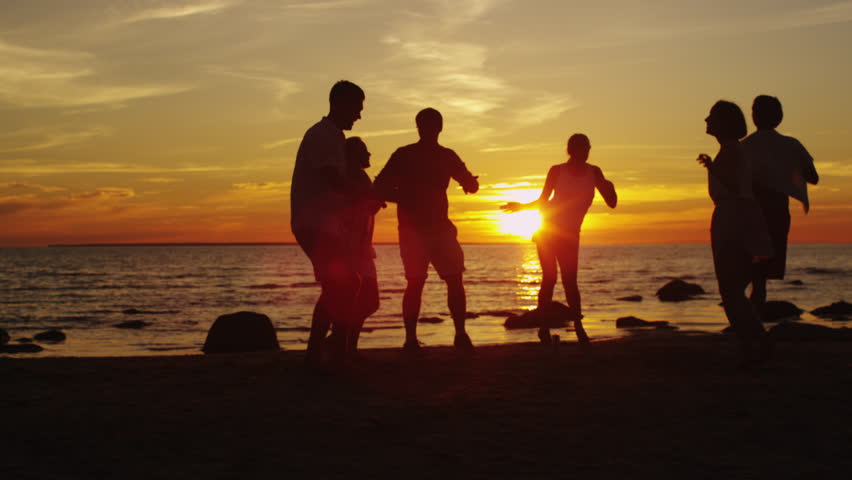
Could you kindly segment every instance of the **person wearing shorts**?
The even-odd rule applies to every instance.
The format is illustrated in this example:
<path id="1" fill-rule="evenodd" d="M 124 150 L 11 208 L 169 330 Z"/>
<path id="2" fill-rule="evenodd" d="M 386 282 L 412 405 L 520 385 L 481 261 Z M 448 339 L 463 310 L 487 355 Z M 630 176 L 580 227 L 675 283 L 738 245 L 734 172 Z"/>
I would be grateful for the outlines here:
<path id="1" fill-rule="evenodd" d="M 477 180 L 454 151 L 439 144 L 438 138 L 443 126 L 442 115 L 431 107 L 417 113 L 416 120 L 420 140 L 416 143 L 401 147 L 394 152 L 374 182 L 376 194 L 383 200 L 397 203 L 397 215 L 399 223 L 399 245 L 407 282 L 403 300 L 403 314 L 406 336 L 403 348 L 407 351 L 417 351 L 420 347 L 416 332 L 423 290 L 430 263 L 448 286 L 448 305 L 455 327 L 454 346 L 461 351 L 473 352 L 473 345 L 465 329 L 466 297 L 463 283 L 464 255 L 457 238 L 457 229 L 449 219 L 447 191 L 450 179 L 457 180 L 465 193 L 477 193 L 479 185 Z"/>

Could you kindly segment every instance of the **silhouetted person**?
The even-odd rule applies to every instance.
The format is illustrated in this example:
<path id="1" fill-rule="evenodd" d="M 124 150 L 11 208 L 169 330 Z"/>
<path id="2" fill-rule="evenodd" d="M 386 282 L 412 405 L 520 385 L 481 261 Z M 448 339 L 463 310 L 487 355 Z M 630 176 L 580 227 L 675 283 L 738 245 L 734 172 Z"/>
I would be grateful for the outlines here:
<path id="1" fill-rule="evenodd" d="M 787 240 L 790 227 L 789 196 L 801 200 L 806 214 L 810 208 L 806 183 L 817 184 L 819 180 L 811 155 L 797 139 L 779 134 L 776 129 L 783 119 L 783 111 L 780 101 L 775 97 L 760 95 L 753 100 L 752 117 L 757 130 L 742 141 L 743 148 L 752 163 L 754 193 L 766 220 L 773 247 L 773 254 L 770 258 L 755 265 L 752 281 L 751 301 L 760 309 L 766 304 L 766 279 L 784 279 L 786 264 Z"/>
<path id="2" fill-rule="evenodd" d="M 397 149 L 374 181 L 375 190 L 381 199 L 398 203 L 397 213 L 399 224 L 399 245 L 407 282 L 403 300 L 403 313 L 406 335 L 404 350 L 415 351 L 420 349 L 416 333 L 422 294 L 429 264 L 433 265 L 448 287 L 448 306 L 452 316 L 456 332 L 454 344 L 457 349 L 472 352 L 473 346 L 465 330 L 466 298 L 463 283 L 464 255 L 457 239 L 457 229 L 448 217 L 448 201 L 446 192 L 451 178 L 456 180 L 466 193 L 476 193 L 479 187 L 477 177 L 473 176 L 456 153 L 438 144 L 438 138 L 443 126 L 442 116 L 436 109 L 428 108 L 417 113 L 416 122 L 420 138 L 418 142 Z"/>
<path id="3" fill-rule="evenodd" d="M 342 220 L 344 210 L 349 206 L 345 194 L 346 168 L 344 130 L 350 130 L 362 111 L 365 97 L 363 90 L 352 82 L 338 81 L 329 93 L 330 112 L 305 133 L 297 153 L 291 185 L 291 228 L 296 240 L 311 260 L 316 278 L 321 283 L 321 293 L 314 310 L 306 357 L 307 364 L 316 365 L 321 361 L 323 345 L 330 325 L 334 324 L 338 330 L 348 332 L 352 329 L 354 299 L 359 287 L 359 279 L 353 265 L 349 238 Z M 342 335 L 331 350 L 339 361 L 343 358 L 346 335 Z"/>
<path id="4" fill-rule="evenodd" d="M 370 154 L 366 145 L 360 137 L 351 137 L 346 139 L 346 159 L 347 163 L 346 186 L 346 194 L 349 205 L 344 221 L 350 240 L 354 268 L 360 279 L 358 291 L 354 302 L 353 319 L 353 326 L 346 334 L 347 351 L 352 354 L 356 353 L 359 336 L 365 320 L 379 309 L 379 294 L 375 261 L 376 254 L 372 244 L 375 219 L 375 214 L 385 205 L 374 198 L 372 181 L 365 170 L 370 167 Z M 335 328 L 335 336 L 339 333 Z"/>
<path id="5" fill-rule="evenodd" d="M 577 277 L 578 273 L 578 257 L 581 226 L 597 190 L 611 209 L 617 206 L 617 196 L 613 183 L 607 180 L 599 167 L 587 163 L 591 147 L 588 137 L 583 134 L 574 134 L 569 139 L 567 145 L 568 161 L 549 168 L 541 195 L 537 200 L 527 204 L 511 202 L 500 207 L 509 213 L 537 207 L 541 212 L 542 226 L 532 239 L 536 242 L 542 273 L 542 281 L 538 296 L 538 309 L 545 309 L 551 304 L 557 277 L 557 263 L 560 271 L 567 302 L 573 311 L 574 327 L 579 342 L 588 344 L 589 340 L 582 324 L 582 306 Z M 539 338 L 544 343 L 549 343 L 551 338 L 548 326 L 539 329 Z"/>
<path id="6" fill-rule="evenodd" d="M 739 140 L 746 135 L 747 129 L 743 113 L 736 104 L 721 100 L 712 107 L 706 120 L 706 132 L 716 138 L 721 146 L 714 160 L 702 152 L 696 160 L 707 168 L 709 193 L 715 205 L 711 222 L 711 241 L 715 272 L 725 312 L 741 343 L 743 354 L 743 365 L 748 366 L 763 359 L 769 352 L 770 346 L 756 310 L 745 294 L 745 288 L 751 282 L 752 264 L 771 255 L 771 243 L 763 218 L 752 191 L 751 167 L 748 157 L 743 153 Z"/>

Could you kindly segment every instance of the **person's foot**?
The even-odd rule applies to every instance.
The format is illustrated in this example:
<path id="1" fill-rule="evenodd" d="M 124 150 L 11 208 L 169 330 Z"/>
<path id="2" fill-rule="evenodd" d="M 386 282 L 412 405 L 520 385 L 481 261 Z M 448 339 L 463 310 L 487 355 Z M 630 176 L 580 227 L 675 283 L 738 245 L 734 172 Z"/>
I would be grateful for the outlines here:
<path id="1" fill-rule="evenodd" d="M 475 349 L 473 345 L 469 336 L 465 333 L 456 334 L 454 341 L 454 346 L 456 349 L 458 351 L 466 353 L 473 353 Z"/>
<path id="2" fill-rule="evenodd" d="M 538 337 L 541 343 L 545 345 L 549 345 L 551 342 L 551 336 L 550 331 L 547 327 L 543 327 L 538 329 Z"/>
<path id="3" fill-rule="evenodd" d="M 587 334 L 582 324 L 577 320 L 574 325 L 577 338 L 579 344 L 584 345 L 588 345 L 590 342 L 589 336 Z"/>
<path id="4" fill-rule="evenodd" d="M 402 348 L 404 353 L 419 353 L 422 351 L 421 346 L 419 341 L 415 339 L 411 340 L 406 340 Z"/>

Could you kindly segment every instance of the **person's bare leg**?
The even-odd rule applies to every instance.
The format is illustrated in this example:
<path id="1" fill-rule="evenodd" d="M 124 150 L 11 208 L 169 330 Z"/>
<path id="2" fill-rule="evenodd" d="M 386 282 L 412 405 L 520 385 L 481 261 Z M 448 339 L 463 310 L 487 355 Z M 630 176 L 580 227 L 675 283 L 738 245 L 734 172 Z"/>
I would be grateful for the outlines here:
<path id="1" fill-rule="evenodd" d="M 420 279 L 408 279 L 403 298 L 403 317 L 405 329 L 405 346 L 410 346 L 417 349 L 418 343 L 416 331 L 421 305 L 422 294 L 426 278 Z"/>
<path id="2" fill-rule="evenodd" d="M 757 308 L 758 312 L 762 312 L 767 299 L 767 276 L 762 272 L 755 272 L 752 278 L 752 286 L 750 295 L 750 299 L 753 305 Z"/>
<path id="3" fill-rule="evenodd" d="M 456 348 L 466 351 L 472 351 L 473 347 L 472 343 L 466 331 L 465 325 L 466 321 L 466 295 L 463 283 L 463 275 L 461 274 L 450 276 L 444 279 L 447 285 L 448 299 L 448 306 L 454 323 L 455 331 L 455 337 L 454 344 Z"/>
<path id="4" fill-rule="evenodd" d="M 555 256 L 551 250 L 540 243 L 537 246 L 537 250 L 542 273 L 542 278 L 538 295 L 537 307 L 543 311 L 552 303 L 554 290 L 557 279 L 557 261 Z M 538 331 L 538 336 L 540 341 L 545 344 L 549 344 L 551 340 L 549 325 L 541 325 Z"/>
<path id="5" fill-rule="evenodd" d="M 573 321 L 575 332 L 579 343 L 589 343 L 589 338 L 582 324 L 582 305 L 580 292 L 578 286 L 578 262 L 579 238 L 576 242 L 569 243 L 563 246 L 558 255 L 561 273 L 561 277 L 567 303 L 574 312 L 575 316 Z"/>
<path id="6" fill-rule="evenodd" d="M 353 328 L 348 338 L 348 351 L 353 354 L 357 352 L 357 346 L 361 331 L 364 323 L 367 318 L 378 310 L 379 306 L 379 296 L 377 283 L 375 278 L 364 277 L 362 279 L 358 295 L 355 302 L 355 315 Z"/>

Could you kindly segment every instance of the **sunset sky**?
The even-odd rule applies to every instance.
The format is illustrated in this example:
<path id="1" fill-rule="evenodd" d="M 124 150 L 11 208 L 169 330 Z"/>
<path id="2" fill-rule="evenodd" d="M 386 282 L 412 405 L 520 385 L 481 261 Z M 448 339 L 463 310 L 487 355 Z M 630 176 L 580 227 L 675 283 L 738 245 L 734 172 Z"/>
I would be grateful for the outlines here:
<path id="1" fill-rule="evenodd" d="M 450 191 L 451 214 L 465 242 L 525 241 L 504 231 L 499 205 L 507 200 L 529 201 L 537 196 L 548 167 L 565 160 L 565 141 L 574 132 L 586 132 L 592 143 L 590 162 L 600 166 L 619 191 L 619 208 L 609 211 L 598 197 L 583 228 L 585 243 L 707 242 L 711 209 L 704 170 L 694 161 L 698 153 L 716 154 L 716 141 L 704 133 L 704 120 L 712 103 L 723 98 L 737 102 L 748 114 L 753 96 L 765 93 L 780 97 L 786 117 L 779 131 L 798 137 L 814 156 L 822 182 L 811 190 L 811 213 L 806 217 L 793 201 L 793 242 L 852 242 L 852 60 L 852 1 L 776 0 L 769 1 L 617 0 L 600 2 L 480 0 L 342 0 L 291 2 L 277 0 L 87 1 L 32 0 L 0 6 L 0 246 L 32 246 L 62 243 L 208 242 L 292 242 L 289 226 L 289 182 L 301 134 L 327 112 L 328 89 L 339 78 L 354 81 L 367 92 L 363 117 L 347 135 L 363 136 L 373 154 L 373 177 L 396 147 L 415 142 L 414 115 L 428 105 L 442 111 L 446 123 L 440 142 L 456 151 L 483 185 L 478 194 L 465 196 L 454 183 Z M 379 214 L 376 241 L 396 241 L 394 206 Z"/>

